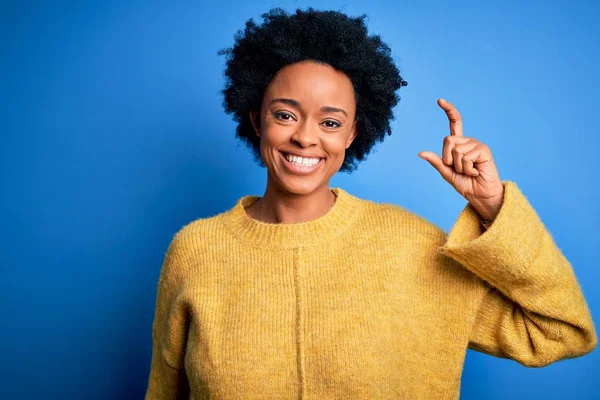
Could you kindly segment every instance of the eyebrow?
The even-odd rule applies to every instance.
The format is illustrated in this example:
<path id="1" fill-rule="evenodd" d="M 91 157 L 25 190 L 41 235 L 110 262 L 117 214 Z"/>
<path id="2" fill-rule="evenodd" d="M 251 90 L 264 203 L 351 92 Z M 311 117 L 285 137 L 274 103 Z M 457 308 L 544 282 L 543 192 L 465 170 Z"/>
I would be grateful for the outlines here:
<path id="1" fill-rule="evenodd" d="M 270 106 L 271 105 L 278 102 L 290 105 L 294 107 L 298 107 L 300 106 L 300 102 L 296 100 L 287 98 L 275 98 L 270 102 Z M 322 112 L 333 112 L 342 113 L 347 117 L 348 115 L 346 111 L 340 108 L 338 108 L 330 106 L 324 106 L 320 108 L 321 113 Z"/>
<path id="2" fill-rule="evenodd" d="M 297 101 L 297 100 L 285 98 L 274 98 L 270 103 L 270 105 L 279 102 L 290 105 L 295 107 L 299 107 L 300 106 L 300 102 Z"/>
<path id="3" fill-rule="evenodd" d="M 343 113 L 347 118 L 348 114 L 344 110 L 339 108 L 328 106 L 324 106 L 322 107 L 321 107 L 320 111 L 325 112 L 334 112 Z"/>

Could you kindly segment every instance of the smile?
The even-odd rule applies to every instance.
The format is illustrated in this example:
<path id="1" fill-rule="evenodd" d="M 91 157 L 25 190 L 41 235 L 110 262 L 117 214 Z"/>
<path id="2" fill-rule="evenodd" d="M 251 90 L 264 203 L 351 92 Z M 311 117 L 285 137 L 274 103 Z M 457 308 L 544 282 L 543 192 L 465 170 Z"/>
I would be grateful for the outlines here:
<path id="1" fill-rule="evenodd" d="M 314 158 L 302 157 L 287 153 L 280 152 L 282 159 L 285 161 L 284 164 L 290 172 L 303 175 L 312 173 L 321 165 L 324 158 Z"/>

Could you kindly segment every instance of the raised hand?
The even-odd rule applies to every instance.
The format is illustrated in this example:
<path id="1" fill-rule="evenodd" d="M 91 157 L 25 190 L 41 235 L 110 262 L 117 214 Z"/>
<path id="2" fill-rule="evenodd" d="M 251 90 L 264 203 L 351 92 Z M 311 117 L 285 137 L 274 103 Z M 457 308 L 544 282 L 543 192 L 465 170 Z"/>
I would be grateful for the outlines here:
<path id="1" fill-rule="evenodd" d="M 490 221 L 494 220 L 502 205 L 504 194 L 504 189 L 489 147 L 475 139 L 463 137 L 462 120 L 460 114 L 452 104 L 442 99 L 438 99 L 438 105 L 446 112 L 450 125 L 450 135 L 444 138 L 441 158 L 433 152 L 425 151 L 419 153 L 419 157 L 429 162 L 441 175 L 451 185 L 475 208 L 484 220 Z"/>

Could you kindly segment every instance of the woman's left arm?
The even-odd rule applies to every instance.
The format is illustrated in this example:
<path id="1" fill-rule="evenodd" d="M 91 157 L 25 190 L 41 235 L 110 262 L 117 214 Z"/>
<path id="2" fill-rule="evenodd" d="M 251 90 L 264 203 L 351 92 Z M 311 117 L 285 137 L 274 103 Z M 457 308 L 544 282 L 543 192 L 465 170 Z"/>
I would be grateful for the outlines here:
<path id="1" fill-rule="evenodd" d="M 451 104 L 443 100 L 437 101 L 450 120 L 450 136 L 445 137 L 442 158 L 428 151 L 418 154 L 430 163 L 469 203 L 452 228 L 442 251 L 488 283 L 490 287 L 479 308 L 469 343 L 471 348 L 502 357 L 508 357 L 530 366 L 543 366 L 560 359 L 583 355 L 591 351 L 597 344 L 597 336 L 589 310 L 572 268 L 527 200 L 513 182 L 501 181 L 489 148 L 477 140 L 463 137 L 461 116 Z M 482 219 L 491 222 L 486 231 L 481 224 Z"/>
<path id="2" fill-rule="evenodd" d="M 513 182 L 506 181 L 504 201 L 499 214 L 488 230 L 483 230 L 478 213 L 470 203 L 463 211 L 451 230 L 445 244 L 441 249 L 448 257 L 477 275 L 489 284 L 487 292 L 479 305 L 469 340 L 469 347 L 492 355 L 514 359 L 526 366 L 543 366 L 561 359 L 581 356 L 593 350 L 597 343 L 597 336 L 586 302 L 571 265 L 561 252 L 527 200 Z"/>

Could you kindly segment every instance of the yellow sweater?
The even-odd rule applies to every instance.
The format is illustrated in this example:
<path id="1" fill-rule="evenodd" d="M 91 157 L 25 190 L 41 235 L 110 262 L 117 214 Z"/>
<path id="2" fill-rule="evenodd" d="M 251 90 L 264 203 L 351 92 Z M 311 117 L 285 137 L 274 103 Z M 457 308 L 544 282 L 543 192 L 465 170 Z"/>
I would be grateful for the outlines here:
<path id="1" fill-rule="evenodd" d="M 432 224 L 401 207 L 361 200 L 338 188 L 336 204 L 323 216 L 313 221 L 295 224 L 266 224 L 250 218 L 243 209 L 259 198 L 255 196 L 242 197 L 234 208 L 216 216 L 191 222 L 179 231 L 169 246 L 159 280 L 153 334 L 153 354 L 146 399 L 458 399 L 466 348 L 514 359 L 525 366 L 544 366 L 556 360 L 583 355 L 596 347 L 597 339 L 590 313 L 571 267 L 524 196 L 513 182 L 505 181 L 505 201 L 494 223 L 487 231 L 482 228 L 477 212 L 468 203 L 448 235 Z"/>

